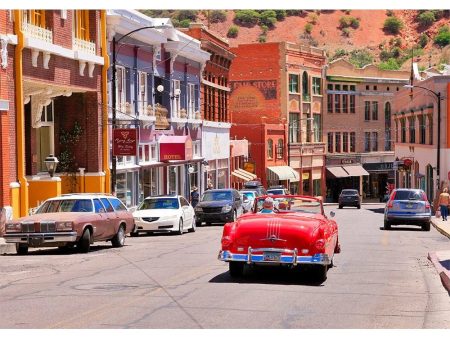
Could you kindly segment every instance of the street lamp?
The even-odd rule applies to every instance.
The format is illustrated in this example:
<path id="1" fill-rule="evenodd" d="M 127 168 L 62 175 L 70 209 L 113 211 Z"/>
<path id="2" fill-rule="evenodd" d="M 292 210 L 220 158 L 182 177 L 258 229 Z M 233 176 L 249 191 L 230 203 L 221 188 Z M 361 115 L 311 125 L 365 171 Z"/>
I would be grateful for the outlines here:
<path id="1" fill-rule="evenodd" d="M 426 90 L 434 95 L 437 99 L 438 106 L 437 117 L 437 127 L 438 131 L 437 138 L 437 163 L 436 167 L 437 183 L 437 187 L 439 190 L 440 182 L 440 147 L 441 126 L 440 128 L 441 120 L 441 94 L 440 92 L 436 92 L 425 87 L 414 85 L 404 85 L 404 88 L 408 88 L 412 89 L 414 88 L 418 88 Z"/>
<path id="2" fill-rule="evenodd" d="M 45 158 L 44 162 L 48 171 L 50 175 L 50 177 L 53 177 L 58 163 L 59 163 L 59 161 L 53 154 L 49 154 L 49 156 Z"/>
<path id="3" fill-rule="evenodd" d="M 112 44 L 112 128 L 115 129 L 116 127 L 116 62 L 117 54 L 119 50 L 116 51 L 116 44 L 120 43 L 123 39 L 136 32 L 146 29 L 166 28 L 169 26 L 158 26 L 153 25 L 149 26 L 141 27 L 131 31 L 117 39 L 113 35 Z M 115 194 L 116 188 L 116 179 L 117 163 L 117 159 L 113 152 L 111 160 L 112 161 L 111 176 L 111 190 L 112 194 Z M 160 92 L 165 88 L 158 86 L 157 90 Z"/>

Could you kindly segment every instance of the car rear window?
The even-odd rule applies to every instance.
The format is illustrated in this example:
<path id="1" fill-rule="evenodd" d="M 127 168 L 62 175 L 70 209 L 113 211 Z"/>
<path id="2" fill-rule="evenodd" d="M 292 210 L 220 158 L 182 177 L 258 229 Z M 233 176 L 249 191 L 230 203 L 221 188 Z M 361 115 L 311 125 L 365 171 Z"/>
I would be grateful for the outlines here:
<path id="1" fill-rule="evenodd" d="M 241 194 L 252 200 L 255 198 L 255 194 L 251 192 L 242 192 Z"/>
<path id="2" fill-rule="evenodd" d="M 205 192 L 202 198 L 202 201 L 217 201 L 221 200 L 232 201 L 232 193 L 228 191 L 223 192 L 221 191 L 213 191 L 211 192 Z"/>
<path id="3" fill-rule="evenodd" d="M 153 199 L 148 199 L 144 200 L 138 208 L 138 210 L 157 209 L 178 209 L 179 207 L 179 203 L 177 198 L 151 198 Z"/>
<path id="4" fill-rule="evenodd" d="M 420 192 L 416 191 L 408 191 L 400 190 L 395 192 L 394 200 L 423 200 L 423 196 Z"/>
<path id="5" fill-rule="evenodd" d="M 356 195 L 359 193 L 355 190 L 344 190 L 340 193 L 343 195 Z"/>
<path id="6" fill-rule="evenodd" d="M 122 211 L 127 210 L 126 208 L 120 200 L 116 198 L 108 198 L 109 201 L 112 205 L 116 211 Z"/>
<path id="7" fill-rule="evenodd" d="M 271 189 L 266 192 L 270 195 L 283 195 L 285 194 L 283 189 Z"/>
<path id="8" fill-rule="evenodd" d="M 47 201 L 35 212 L 40 214 L 44 213 L 63 212 L 93 212 L 93 207 L 92 203 L 90 199 L 68 199 L 66 200 L 55 200 Z"/>

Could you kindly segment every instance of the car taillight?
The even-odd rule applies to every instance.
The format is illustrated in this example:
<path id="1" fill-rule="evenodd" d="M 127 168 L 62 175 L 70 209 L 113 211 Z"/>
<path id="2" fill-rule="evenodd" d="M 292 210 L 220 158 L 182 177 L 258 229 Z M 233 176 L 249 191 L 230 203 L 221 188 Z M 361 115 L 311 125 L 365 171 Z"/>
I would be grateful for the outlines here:
<path id="1" fill-rule="evenodd" d="M 229 236 L 223 236 L 221 242 L 223 250 L 224 249 L 230 246 L 232 242 L 231 237 Z"/>
<path id="2" fill-rule="evenodd" d="M 387 206 L 388 208 L 392 208 L 393 206 L 393 200 L 389 200 Z"/>
<path id="3" fill-rule="evenodd" d="M 391 195 L 387 204 L 388 209 L 389 208 L 392 208 L 393 207 L 393 203 L 396 193 L 396 191 L 393 191 L 391 194 Z"/>
<path id="4" fill-rule="evenodd" d="M 324 250 L 325 246 L 325 240 L 321 239 L 320 239 L 316 241 L 315 244 L 316 249 L 320 251 Z"/>
<path id="5" fill-rule="evenodd" d="M 425 206 L 426 210 L 430 209 L 431 207 L 430 203 L 427 201 L 426 200 Z"/>

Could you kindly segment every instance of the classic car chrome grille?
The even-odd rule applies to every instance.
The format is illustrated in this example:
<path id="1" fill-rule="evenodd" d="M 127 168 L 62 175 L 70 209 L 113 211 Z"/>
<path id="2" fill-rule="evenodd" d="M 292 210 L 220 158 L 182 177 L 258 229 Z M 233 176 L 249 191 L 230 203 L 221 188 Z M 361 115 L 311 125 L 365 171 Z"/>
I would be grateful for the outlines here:
<path id="1" fill-rule="evenodd" d="M 40 231 L 43 232 L 55 232 L 56 230 L 56 223 L 54 222 L 41 222 L 40 227 Z"/>
<path id="2" fill-rule="evenodd" d="M 33 222 L 22 222 L 21 225 L 22 232 L 29 233 L 35 232 L 35 223 Z"/>
<path id="3" fill-rule="evenodd" d="M 222 209 L 222 207 L 204 207 L 202 208 L 204 213 L 221 213 Z"/>
<path id="4" fill-rule="evenodd" d="M 151 222 L 156 221 L 160 218 L 158 217 L 143 217 L 142 220 L 146 222 Z"/>

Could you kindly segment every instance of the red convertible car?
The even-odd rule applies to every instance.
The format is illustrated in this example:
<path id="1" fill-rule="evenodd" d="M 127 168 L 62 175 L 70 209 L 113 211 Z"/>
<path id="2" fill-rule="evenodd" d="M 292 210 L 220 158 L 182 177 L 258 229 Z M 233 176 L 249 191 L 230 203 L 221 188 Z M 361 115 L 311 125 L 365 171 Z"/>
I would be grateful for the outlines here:
<path id="1" fill-rule="evenodd" d="M 262 208 L 266 196 L 256 198 L 251 212 L 240 217 L 234 222 L 225 224 L 221 241 L 222 249 L 219 253 L 218 259 L 229 263 L 229 272 L 232 277 L 242 276 L 245 264 L 254 265 L 279 265 L 308 267 L 316 279 L 321 282 L 326 279 L 328 268 L 332 266 L 334 254 L 340 252 L 340 245 L 338 239 L 338 226 L 336 222 L 328 218 L 324 213 L 323 205 L 320 199 L 308 196 L 288 195 L 275 195 L 271 197 L 277 202 L 273 212 L 266 213 Z M 330 216 L 334 217 L 334 212 L 330 212 Z"/>

